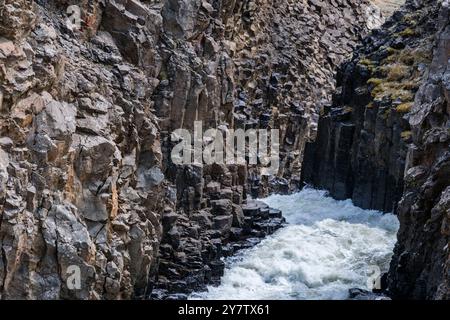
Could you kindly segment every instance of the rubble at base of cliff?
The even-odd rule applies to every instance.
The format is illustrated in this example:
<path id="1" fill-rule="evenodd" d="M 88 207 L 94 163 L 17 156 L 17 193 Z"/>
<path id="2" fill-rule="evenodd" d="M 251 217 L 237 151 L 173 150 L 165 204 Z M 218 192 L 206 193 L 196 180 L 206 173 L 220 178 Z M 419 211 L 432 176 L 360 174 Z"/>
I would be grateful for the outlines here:
<path id="1" fill-rule="evenodd" d="M 264 237 L 273 233 L 284 225 L 285 221 L 280 210 L 270 208 L 262 202 L 254 200 L 248 200 L 242 207 L 234 206 L 230 215 L 227 206 L 233 206 L 231 201 L 216 200 L 213 204 L 213 212 L 209 213 L 205 211 L 197 213 L 189 220 L 171 213 L 165 224 L 163 216 L 163 226 L 167 231 L 167 239 L 161 247 L 159 266 L 162 276 L 158 276 L 157 281 L 150 297 L 152 299 L 166 299 L 171 300 L 186 299 L 190 293 L 206 290 L 206 285 L 219 285 L 226 266 L 224 258 L 232 256 L 242 249 L 248 249 L 258 244 Z M 184 221 L 176 224 L 176 230 L 173 230 L 174 222 L 179 219 Z M 183 251 L 176 250 L 183 245 Z M 213 227 L 205 228 L 205 224 Z M 202 248 L 201 252 L 195 248 Z"/>

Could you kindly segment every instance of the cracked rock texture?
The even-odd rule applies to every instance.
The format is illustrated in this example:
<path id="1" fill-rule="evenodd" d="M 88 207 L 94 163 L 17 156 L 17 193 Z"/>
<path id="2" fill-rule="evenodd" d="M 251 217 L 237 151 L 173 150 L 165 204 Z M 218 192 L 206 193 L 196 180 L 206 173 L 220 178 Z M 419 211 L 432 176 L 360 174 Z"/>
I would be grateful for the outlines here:
<path id="1" fill-rule="evenodd" d="M 318 137 L 314 144 L 308 144 L 302 172 L 303 180 L 316 186 L 330 190 L 331 194 L 338 199 L 352 198 L 355 204 L 366 209 L 371 208 L 387 212 L 392 211 L 402 194 L 405 162 L 408 145 L 411 141 L 411 127 L 406 117 L 414 101 L 414 96 L 425 77 L 427 68 L 431 60 L 433 41 L 436 30 L 434 21 L 437 17 L 437 7 L 425 2 L 415 6 L 409 2 L 404 8 L 398 11 L 383 27 L 367 37 L 352 59 L 341 66 L 337 76 L 338 86 L 332 103 L 324 108 L 319 123 Z"/>
<path id="2" fill-rule="evenodd" d="M 122 56 L 119 38 L 123 33 L 107 32 L 102 24 L 99 3 L 82 2 L 86 23 L 83 33 L 76 34 L 67 28 L 65 21 L 66 1 L 7 1 L 0 2 L 0 104 L 1 108 L 0 131 L 1 160 L 0 179 L 1 214 L 0 221 L 0 295 L 2 299 L 55 299 L 62 298 L 89 299 L 108 298 L 113 299 L 138 297 L 148 291 L 149 274 L 154 270 L 162 235 L 161 212 L 167 206 L 173 206 L 166 194 L 168 190 L 168 182 L 157 177 L 162 167 L 159 124 L 153 112 L 150 98 L 156 86 L 158 69 L 150 49 L 158 36 L 148 28 L 141 28 L 137 60 Z M 81 290 L 69 290 L 67 285 L 70 275 L 67 271 L 73 264 L 81 269 Z M 143 67 L 145 63 L 156 66 L 152 69 Z M 146 16 L 150 25 L 155 21 Z"/>
<path id="3" fill-rule="evenodd" d="M 412 128 L 412 141 L 408 148 L 405 172 L 405 189 L 397 210 L 401 225 L 388 278 L 388 292 L 395 298 L 434 299 L 450 300 L 450 255 L 449 251 L 450 237 L 450 1 L 444 1 L 440 7 L 437 18 L 432 60 L 428 70 L 427 77 L 418 90 L 408 120 Z"/>
<path id="4" fill-rule="evenodd" d="M 331 195 L 339 199 L 352 198 L 356 205 L 396 213 L 400 221 L 400 229 L 389 274 L 384 277 L 386 293 L 393 298 L 410 299 L 449 299 L 449 203 L 450 119 L 449 70 L 450 46 L 449 1 L 409 1 L 381 28 L 366 38 L 351 60 L 343 64 L 338 73 L 338 87 L 332 103 L 322 110 L 316 142 L 306 146 L 302 178 L 304 182 L 330 190 Z"/>
<path id="5" fill-rule="evenodd" d="M 336 67 L 351 53 L 367 30 L 381 22 L 367 1 L 231 0 L 0 0 L 0 299 L 123 299 L 149 297 L 178 298 L 209 283 L 216 283 L 224 270 L 220 257 L 257 243 L 260 238 L 282 226 L 281 212 L 247 199 L 247 194 L 262 195 L 272 191 L 287 192 L 298 187 L 304 143 L 315 136 L 318 109 L 330 99 Z M 243 165 L 177 166 L 170 161 L 170 133 L 177 128 L 192 129 L 195 120 L 203 120 L 203 127 L 217 127 L 224 131 L 235 128 L 280 128 L 282 158 L 279 174 L 270 178 L 259 176 L 260 167 Z M 81 30 L 69 25 L 67 7 L 77 4 L 81 11 Z M 69 289 L 71 266 L 79 266 L 82 278 L 80 290 Z"/>

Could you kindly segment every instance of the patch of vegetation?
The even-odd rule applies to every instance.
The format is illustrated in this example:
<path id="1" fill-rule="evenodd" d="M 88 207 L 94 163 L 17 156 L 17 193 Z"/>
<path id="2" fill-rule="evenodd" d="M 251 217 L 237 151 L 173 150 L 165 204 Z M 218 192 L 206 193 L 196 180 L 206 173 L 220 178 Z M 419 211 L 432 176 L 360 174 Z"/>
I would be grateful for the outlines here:
<path id="1" fill-rule="evenodd" d="M 159 80 L 164 81 L 164 80 L 168 80 L 168 75 L 166 70 L 165 69 L 161 69 L 159 76 L 158 75 Z"/>
<path id="2" fill-rule="evenodd" d="M 376 100 L 383 100 L 383 98 L 388 98 L 394 101 L 407 102 L 411 102 L 414 97 L 414 93 L 410 90 L 405 89 L 401 82 L 391 81 L 384 81 L 372 89 L 371 93 L 372 97 Z"/>
<path id="3" fill-rule="evenodd" d="M 406 102 L 408 103 L 403 103 L 399 105 L 396 107 L 396 111 L 399 113 L 406 113 L 410 112 L 411 109 L 413 105 L 413 102 Z"/>
<path id="4" fill-rule="evenodd" d="M 359 64 L 364 66 L 368 68 L 372 73 L 376 66 L 375 67 L 375 62 L 369 59 L 365 58 L 360 60 L 359 59 L 358 64 Z"/>
<path id="5" fill-rule="evenodd" d="M 431 61 L 431 48 L 426 48 L 420 47 L 415 49 L 407 48 L 402 50 L 398 50 L 391 55 L 384 59 L 383 64 L 387 64 L 400 63 L 408 66 L 412 66 L 416 67 L 421 63 L 429 64 Z"/>
<path id="6" fill-rule="evenodd" d="M 373 66 L 374 64 L 375 63 L 371 60 L 366 58 L 365 59 L 361 59 L 359 62 L 359 64 L 367 66 Z"/>
<path id="7" fill-rule="evenodd" d="M 388 49 L 392 54 L 383 60 L 380 65 L 372 73 L 372 78 L 367 81 L 368 85 L 372 85 L 371 92 L 373 99 L 380 101 L 386 99 L 400 103 L 399 112 L 405 113 L 409 112 L 407 103 L 413 103 L 415 93 L 420 85 L 423 69 L 418 68 L 420 63 L 428 64 L 431 60 L 431 47 L 425 44 L 416 48 L 406 48 L 402 50 Z"/>
<path id="8" fill-rule="evenodd" d="M 411 28 L 406 28 L 406 29 L 400 32 L 399 33 L 400 36 L 405 37 L 412 37 L 416 35 L 416 31 Z"/>
<path id="9" fill-rule="evenodd" d="M 389 65 L 387 68 L 387 79 L 390 81 L 399 81 L 406 77 L 410 75 L 410 69 L 408 66 L 398 63 L 394 63 L 396 64 Z"/>
<path id="10" fill-rule="evenodd" d="M 395 101 L 409 102 L 413 100 L 415 95 L 412 91 L 403 89 L 401 89 L 394 91 L 391 95 L 391 99 Z"/>
<path id="11" fill-rule="evenodd" d="M 419 79 L 414 79 L 414 80 L 403 82 L 403 88 L 407 90 L 410 90 L 417 91 L 420 85 L 420 83 Z"/>
<path id="12" fill-rule="evenodd" d="M 379 78 L 370 78 L 367 82 L 367 84 L 370 84 L 376 87 L 377 86 L 378 86 L 384 82 L 384 80 Z"/>
<path id="13" fill-rule="evenodd" d="M 391 47 L 388 47 L 386 50 L 390 56 L 391 55 L 398 53 L 399 50 L 396 49 Z"/>
<path id="14" fill-rule="evenodd" d="M 410 131 L 403 131 L 401 134 L 401 138 L 404 140 L 409 140 L 412 136 L 412 132 Z"/>
<path id="15" fill-rule="evenodd" d="M 405 15 L 402 19 L 402 22 L 408 24 L 409 26 L 413 26 L 417 25 L 417 21 L 414 13 L 410 14 Z"/>

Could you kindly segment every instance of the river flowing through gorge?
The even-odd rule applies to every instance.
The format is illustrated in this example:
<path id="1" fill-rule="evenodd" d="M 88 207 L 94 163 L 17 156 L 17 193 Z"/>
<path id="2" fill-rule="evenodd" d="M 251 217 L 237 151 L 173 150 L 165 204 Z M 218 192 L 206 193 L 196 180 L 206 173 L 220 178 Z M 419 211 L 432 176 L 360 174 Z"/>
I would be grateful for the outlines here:
<path id="1" fill-rule="evenodd" d="M 213 0 L 0 0 L 0 300 L 170 300 L 205 299 L 347 299 L 450 300 L 450 0 L 334 0 L 330 1 L 266 0 L 225 1 Z M 385 273 L 379 295 L 368 292 L 375 275 Z"/>
<path id="2" fill-rule="evenodd" d="M 398 228 L 398 221 L 395 215 L 372 210 L 364 210 L 354 206 L 350 200 L 337 201 L 327 196 L 326 192 L 313 189 L 306 189 L 290 196 L 274 195 L 262 200 L 272 207 L 282 210 L 289 224 L 253 248 L 242 251 L 237 256 L 226 259 L 226 270 L 219 287 L 208 287 L 208 291 L 191 294 L 192 299 L 347 299 L 348 290 L 355 287 L 366 289 L 373 270 L 379 267 L 382 273 L 388 271 Z"/>

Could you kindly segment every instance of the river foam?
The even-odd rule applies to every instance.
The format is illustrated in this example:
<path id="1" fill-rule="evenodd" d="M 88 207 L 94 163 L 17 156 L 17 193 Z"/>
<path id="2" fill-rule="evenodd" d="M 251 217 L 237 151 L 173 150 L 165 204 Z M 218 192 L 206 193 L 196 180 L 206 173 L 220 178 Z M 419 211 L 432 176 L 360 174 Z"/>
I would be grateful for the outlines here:
<path id="1" fill-rule="evenodd" d="M 236 256 L 226 260 L 227 267 L 220 286 L 216 287 L 208 287 L 208 291 L 192 294 L 190 299 L 247 299 L 251 300 L 270 299 L 347 299 L 350 287 L 368 288 L 368 279 L 371 275 L 374 267 L 379 268 L 382 272 L 387 271 L 396 239 L 396 233 L 399 226 L 397 218 L 393 215 L 371 210 L 364 210 L 354 206 L 350 200 L 338 201 L 326 196 L 326 192 L 312 189 L 305 189 L 298 193 L 286 196 L 274 195 L 262 200 L 272 207 L 282 210 L 289 225 L 268 237 L 255 247 L 242 251 Z"/>

